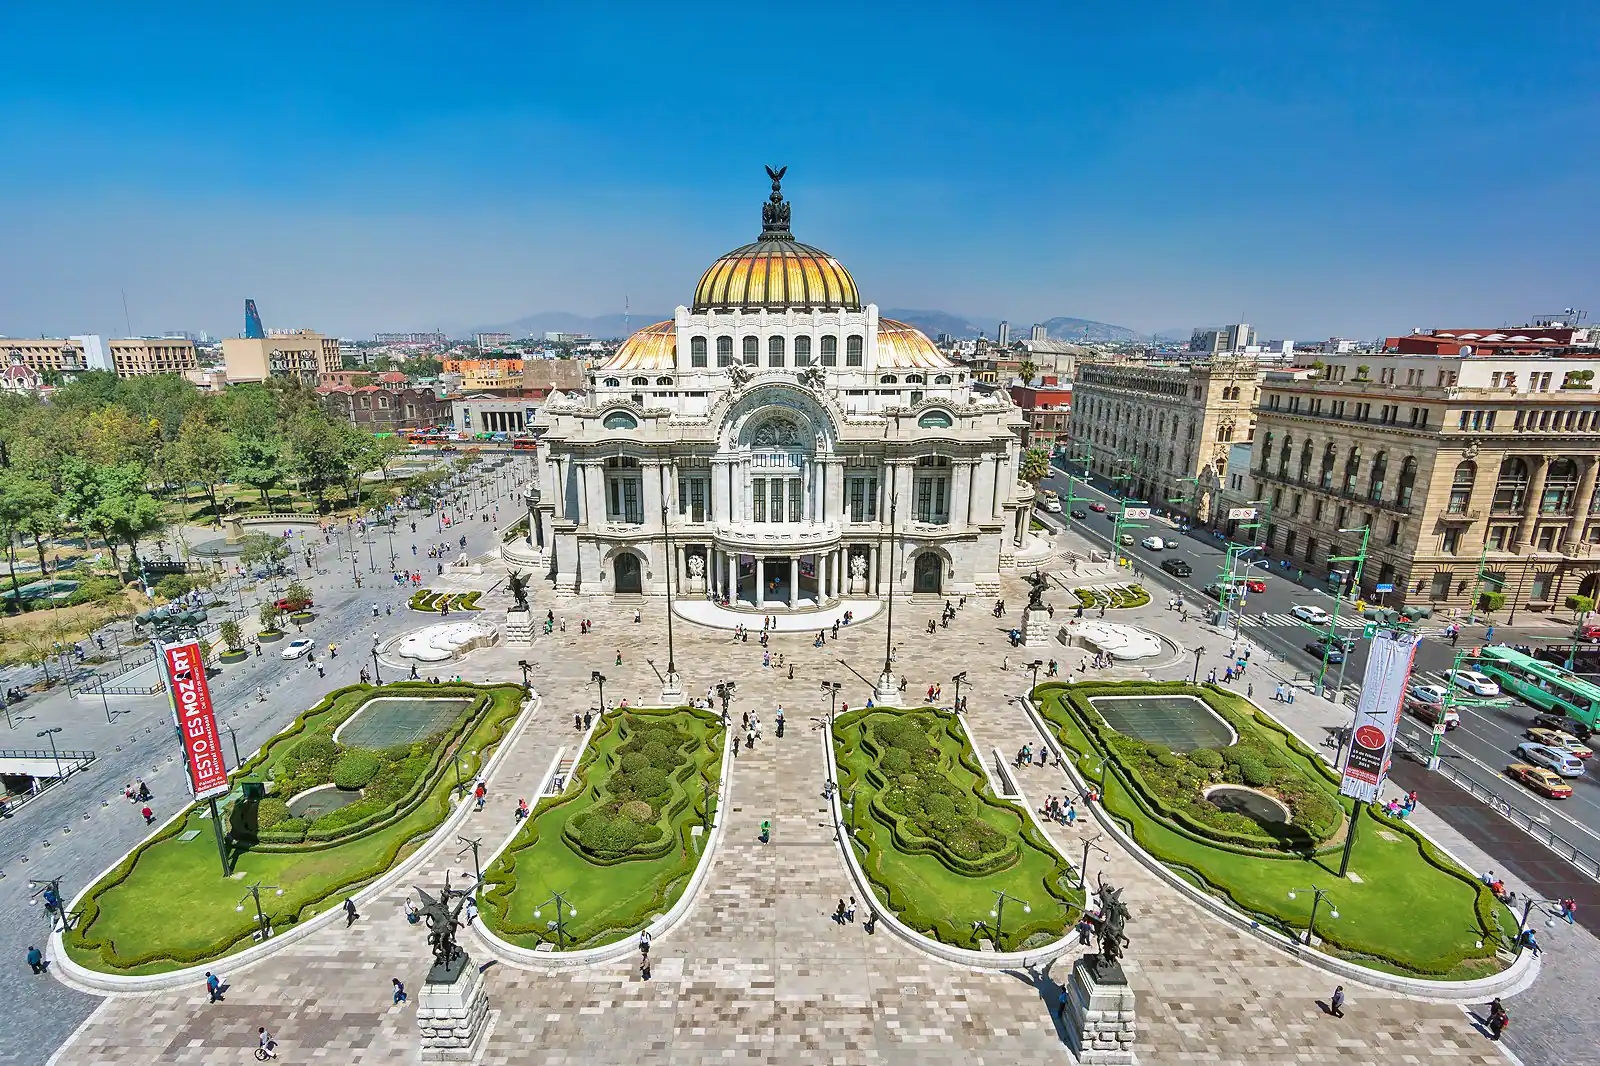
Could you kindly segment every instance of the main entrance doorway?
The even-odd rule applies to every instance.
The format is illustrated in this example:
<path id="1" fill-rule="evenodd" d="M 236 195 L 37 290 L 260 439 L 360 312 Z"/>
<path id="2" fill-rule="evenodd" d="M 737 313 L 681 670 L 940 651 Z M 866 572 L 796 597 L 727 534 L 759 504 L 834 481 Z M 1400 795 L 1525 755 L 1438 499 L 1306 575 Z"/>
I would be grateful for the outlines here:
<path id="1" fill-rule="evenodd" d="M 913 592 L 920 594 L 938 594 L 942 592 L 942 581 L 944 569 L 944 561 L 938 553 L 931 551 L 924 551 L 917 556 L 914 565 L 914 577 Z"/>
<path id="2" fill-rule="evenodd" d="M 616 556 L 614 562 L 615 592 L 619 594 L 642 594 L 641 566 L 638 556 L 627 551 Z"/>

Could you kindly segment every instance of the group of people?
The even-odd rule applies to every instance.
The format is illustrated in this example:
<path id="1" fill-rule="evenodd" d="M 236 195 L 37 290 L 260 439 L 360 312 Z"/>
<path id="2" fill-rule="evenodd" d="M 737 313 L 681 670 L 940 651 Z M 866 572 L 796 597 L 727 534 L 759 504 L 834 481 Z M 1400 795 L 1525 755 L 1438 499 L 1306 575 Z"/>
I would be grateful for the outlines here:
<path id="1" fill-rule="evenodd" d="M 1077 814 L 1074 802 L 1065 796 L 1059 797 L 1053 795 L 1048 797 L 1040 811 L 1045 817 L 1059 824 L 1074 825 L 1077 819 Z"/>
<path id="2" fill-rule="evenodd" d="M 1385 803 L 1383 809 L 1385 814 L 1389 817 L 1403 819 L 1408 817 L 1416 808 L 1418 801 L 1418 794 L 1414 789 L 1402 800 L 1392 798 Z"/>

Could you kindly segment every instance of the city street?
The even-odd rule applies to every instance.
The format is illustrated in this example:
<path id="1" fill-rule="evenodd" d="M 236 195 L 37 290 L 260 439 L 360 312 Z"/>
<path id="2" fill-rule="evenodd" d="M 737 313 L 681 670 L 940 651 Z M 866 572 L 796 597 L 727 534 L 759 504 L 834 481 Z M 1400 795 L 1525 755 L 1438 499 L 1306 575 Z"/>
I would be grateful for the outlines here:
<path id="1" fill-rule="evenodd" d="M 150 832 L 122 794 L 124 786 L 142 778 L 156 796 L 151 803 L 159 823 L 188 800 L 180 752 L 171 730 L 171 714 L 166 696 L 69 696 L 64 686 L 11 708 L 14 728 L 0 739 L 0 747 L 32 747 L 43 744 L 34 734 L 48 725 L 64 729 L 55 738 L 61 747 L 95 750 L 96 761 L 0 821 L 0 923 L 17 933 L 12 948 L 19 959 L 30 943 L 46 941 L 46 921 L 30 880 L 60 879 L 67 900 Z M 326 542 L 313 528 L 298 526 L 290 541 L 317 549 L 316 573 L 292 573 L 278 584 L 297 577 L 312 587 L 315 617 L 299 634 L 292 626 L 282 642 L 262 644 L 262 654 L 211 672 L 210 686 L 231 768 L 233 740 L 244 758 L 330 689 L 357 681 L 375 632 L 384 637 L 418 625 L 426 618 L 405 606 L 410 593 L 389 582 L 388 533 L 371 534 L 369 543 L 339 535 Z M 0 1014 L 0 1063 L 39 1066 L 100 1001 L 51 980 L 13 981 L 12 1008 Z M 441 533 L 435 517 L 405 516 L 394 541 L 401 568 L 411 560 L 410 545 L 417 543 L 425 588 L 435 565 L 425 557 L 427 545 L 449 540 L 452 559 L 463 550 L 476 557 L 498 547 L 496 523 L 480 521 L 481 507 L 447 512 L 467 518 Z M 490 510 L 498 505 L 502 527 L 521 516 L 520 492 L 512 479 L 528 474 L 526 462 L 511 463 L 483 478 L 481 499 Z M 280 654 L 288 639 L 302 634 L 316 640 L 315 660 L 327 671 L 324 679 L 307 660 L 285 661 Z M 265 581 L 245 596 L 245 630 L 253 633 L 256 609 L 273 591 Z M 216 530 L 193 530 L 190 540 L 216 538 Z M 354 586 L 348 542 L 354 549 L 355 568 L 363 587 Z M 341 646 L 337 659 L 325 657 L 329 641 Z M 372 605 L 394 612 L 373 617 Z M 302 561 L 298 549 L 288 561 L 292 567 Z M 413 538 L 408 525 L 414 517 L 419 527 Z"/>
<path id="2" fill-rule="evenodd" d="M 1600 856 L 1600 769 L 1571 780 L 1575 794 L 1568 800 L 1548 800 L 1503 777 L 1504 767 L 1518 758 L 1513 753 L 1537 711 L 1515 700 L 1488 706 L 1467 696 L 1457 705 L 1462 726 L 1448 733 L 1439 752 L 1460 772 L 1592 856 Z M 1121 548 L 1158 604 L 1170 596 L 1182 596 L 1187 610 L 1202 609 L 1212 602 L 1200 592 L 1205 585 L 1215 583 L 1226 560 L 1226 544 L 1201 529 L 1180 533 L 1164 520 L 1153 518 L 1146 529 L 1131 529 L 1136 545 Z M 1294 605 L 1314 605 L 1333 613 L 1333 598 L 1327 592 L 1300 584 L 1278 566 L 1239 568 L 1239 572 L 1265 581 L 1266 592 L 1247 594 L 1239 632 L 1271 650 L 1293 668 L 1290 675 L 1309 684 L 1322 665 L 1304 646 L 1328 630 L 1295 620 L 1288 612 Z M 1113 518 L 1120 499 L 1102 479 L 1093 484 L 1072 476 L 1070 490 L 1082 503 L 1068 503 L 1069 477 L 1058 467 L 1045 485 L 1061 494 L 1063 512 L 1040 515 L 1047 524 L 1060 525 L 1098 550 L 1110 550 Z M 1445 621 L 1432 618 L 1420 627 L 1424 637 L 1416 655 L 1416 680 L 1446 685 L 1456 649 L 1442 635 Z M 1343 672 L 1345 702 L 1352 704 L 1365 666 L 1368 645 L 1352 601 L 1346 600 L 1340 611 L 1339 635 L 1354 643 Z M 1495 641 L 1511 643 L 1561 643 L 1570 641 L 1570 626 L 1541 622 L 1511 628 L 1495 627 Z M 1150 551 L 1136 543 L 1153 532 L 1177 541 L 1179 548 Z M 1183 558 L 1194 571 L 1189 578 L 1178 578 L 1160 568 L 1162 559 Z M 1458 648 L 1481 640 L 1486 626 L 1463 626 Z M 1334 687 L 1342 676 L 1338 666 L 1329 666 L 1326 684 Z M 1108 506 L 1104 514 L 1089 510 L 1088 504 L 1097 501 Z M 1088 512 L 1085 519 L 1070 519 L 1073 508 Z M 1426 732 L 1428 728 L 1412 721 L 1409 728 Z"/>

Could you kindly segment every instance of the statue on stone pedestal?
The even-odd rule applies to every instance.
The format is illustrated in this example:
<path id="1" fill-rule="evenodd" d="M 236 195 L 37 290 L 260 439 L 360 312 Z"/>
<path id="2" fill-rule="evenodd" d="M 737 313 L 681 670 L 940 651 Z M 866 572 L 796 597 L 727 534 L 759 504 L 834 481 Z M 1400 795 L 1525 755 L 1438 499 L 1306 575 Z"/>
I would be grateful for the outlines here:
<path id="1" fill-rule="evenodd" d="M 522 576 L 518 571 L 508 571 L 508 588 L 514 600 L 514 609 L 525 612 L 529 610 L 528 595 L 527 596 L 528 579 Z"/>
<path id="2" fill-rule="evenodd" d="M 459 916 L 470 893 L 450 888 L 448 873 L 444 889 L 437 899 L 419 887 L 417 891 L 423 902 L 421 913 L 428 929 L 428 943 L 434 954 L 434 965 L 428 976 L 429 981 L 452 982 L 466 960 L 468 955 L 456 940 L 456 931 L 460 924 Z M 452 908 L 451 899 L 458 900 Z"/>
<path id="3" fill-rule="evenodd" d="M 1104 881 L 1102 876 L 1098 882 L 1097 895 L 1100 905 L 1100 917 L 1089 919 L 1095 927 L 1095 935 L 1099 944 L 1099 959 L 1105 964 L 1117 964 L 1129 942 L 1124 930 L 1131 917 L 1130 911 L 1121 898 L 1122 889 L 1110 887 Z"/>
<path id="4" fill-rule="evenodd" d="M 703 556 L 697 555 L 690 555 L 687 565 L 690 576 L 697 579 L 703 576 L 705 569 L 705 561 Z"/>
<path id="5" fill-rule="evenodd" d="M 1043 594 L 1050 588 L 1049 578 L 1036 570 L 1028 579 L 1030 586 L 1027 610 L 1032 611 L 1042 611 L 1046 609 L 1042 601 Z"/>
<path id="6" fill-rule="evenodd" d="M 856 579 L 861 579 L 865 577 L 868 567 L 867 561 L 865 557 L 860 555 L 856 555 L 851 557 L 849 565 L 851 576 Z"/>

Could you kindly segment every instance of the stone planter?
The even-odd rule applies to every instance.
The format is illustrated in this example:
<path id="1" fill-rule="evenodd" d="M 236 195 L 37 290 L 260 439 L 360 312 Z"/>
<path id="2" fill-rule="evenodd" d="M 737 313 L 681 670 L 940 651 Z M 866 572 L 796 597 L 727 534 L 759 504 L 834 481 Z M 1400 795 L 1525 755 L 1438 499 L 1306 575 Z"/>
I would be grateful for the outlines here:
<path id="1" fill-rule="evenodd" d="M 234 664 L 243 661 L 249 657 L 249 651 L 244 649 L 225 651 L 219 655 L 219 661 L 225 664 Z"/>
<path id="2" fill-rule="evenodd" d="M 263 643 L 270 643 L 282 639 L 285 635 L 284 631 L 280 630 L 262 630 L 257 635 L 257 639 Z"/>
<path id="3" fill-rule="evenodd" d="M 298 611 L 290 614 L 289 618 L 291 622 L 298 625 L 307 623 L 313 621 L 316 616 L 310 611 Z"/>

